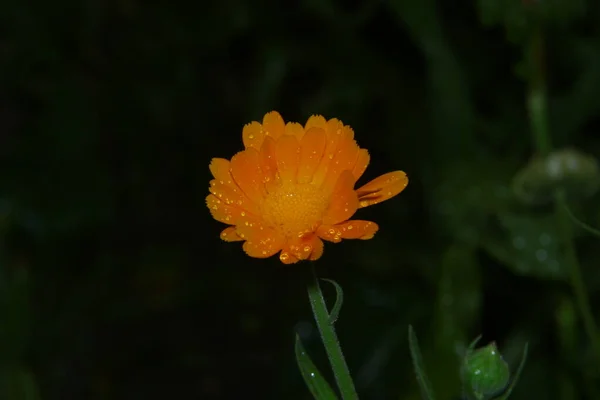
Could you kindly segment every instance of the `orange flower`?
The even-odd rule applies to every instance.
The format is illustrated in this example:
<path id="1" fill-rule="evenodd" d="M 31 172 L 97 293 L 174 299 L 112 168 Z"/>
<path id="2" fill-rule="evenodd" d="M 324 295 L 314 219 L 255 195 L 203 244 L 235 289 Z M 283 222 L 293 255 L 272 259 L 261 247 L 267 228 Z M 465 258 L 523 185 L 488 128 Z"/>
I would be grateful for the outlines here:
<path id="1" fill-rule="evenodd" d="M 354 131 L 337 119 L 326 120 L 321 116 L 310 116 L 304 127 L 297 123 L 285 123 L 279 113 L 273 111 L 265 115 L 262 123 L 252 122 L 243 128 L 243 142 L 246 148 L 231 159 L 214 158 L 209 167 L 214 178 L 210 183 L 210 193 L 205 200 L 214 219 L 229 225 L 221 234 L 223 241 L 245 241 L 242 248 L 250 257 L 267 258 L 281 251 L 280 260 L 287 265 L 302 260 L 317 260 L 324 251 L 322 239 L 336 243 L 344 239 L 371 239 L 379 228 L 374 222 L 350 219 L 358 209 L 382 202 L 400 193 L 409 184 L 405 172 L 397 171 L 385 174 L 355 190 L 355 184 L 365 171 L 370 159 L 367 150 L 359 148 L 354 139 Z"/>

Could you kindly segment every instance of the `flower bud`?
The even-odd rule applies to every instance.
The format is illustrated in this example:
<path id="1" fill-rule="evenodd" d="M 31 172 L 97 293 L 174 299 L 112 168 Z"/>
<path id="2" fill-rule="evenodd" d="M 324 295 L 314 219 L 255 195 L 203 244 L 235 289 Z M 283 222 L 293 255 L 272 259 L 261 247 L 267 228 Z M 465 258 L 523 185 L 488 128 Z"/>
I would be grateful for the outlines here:
<path id="1" fill-rule="evenodd" d="M 545 157 L 535 158 L 516 175 L 513 182 L 513 189 L 518 198 L 525 203 L 534 204 L 546 203 L 552 199 L 556 190 L 561 189 L 570 197 L 578 198 L 591 196 L 597 191 L 600 185 L 600 170 L 597 160 L 589 155 L 573 149 L 562 149 L 554 152 Z"/>
<path id="2" fill-rule="evenodd" d="M 510 379 L 510 372 L 509 367 L 500 354 L 494 341 L 485 347 L 472 351 L 468 351 L 463 361 L 461 373 L 464 386 L 469 398 L 480 400 L 489 400 L 500 394 L 504 390 L 508 384 Z"/>

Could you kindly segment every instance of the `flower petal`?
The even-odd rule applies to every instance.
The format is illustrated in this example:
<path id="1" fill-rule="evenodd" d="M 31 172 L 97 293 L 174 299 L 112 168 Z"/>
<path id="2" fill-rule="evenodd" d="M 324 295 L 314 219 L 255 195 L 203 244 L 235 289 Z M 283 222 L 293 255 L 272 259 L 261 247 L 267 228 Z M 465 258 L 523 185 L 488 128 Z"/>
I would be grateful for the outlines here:
<path id="1" fill-rule="evenodd" d="M 230 242 L 240 241 L 244 240 L 236 233 L 236 229 L 234 226 L 230 226 L 225 229 L 221 232 L 220 237 L 223 241 Z"/>
<path id="2" fill-rule="evenodd" d="M 209 168 L 214 178 L 219 181 L 230 184 L 232 179 L 230 173 L 230 161 L 222 158 L 213 158 L 209 164 Z"/>
<path id="3" fill-rule="evenodd" d="M 234 206 L 225 204 L 225 203 L 212 194 L 211 194 L 206 197 L 206 203 L 214 219 L 221 222 L 231 225 L 235 225 L 241 221 L 245 218 L 249 216 L 248 212 Z"/>
<path id="4" fill-rule="evenodd" d="M 304 127 L 301 124 L 293 122 L 288 122 L 285 126 L 284 134 L 289 135 L 295 136 L 298 141 L 300 142 L 305 133 Z"/>
<path id="5" fill-rule="evenodd" d="M 257 258 L 266 258 L 271 256 L 280 251 L 285 243 L 285 237 L 276 230 L 264 225 L 261 221 L 253 219 L 248 219 L 242 224 L 238 224 L 236 227 L 236 234 L 244 240 L 243 249 L 249 256 Z"/>
<path id="6" fill-rule="evenodd" d="M 327 121 L 325 131 L 326 131 L 327 141 L 323 156 L 320 163 L 315 172 L 312 182 L 317 186 L 321 186 L 325 180 L 329 168 L 337 150 L 338 144 L 343 137 L 342 133 L 343 131 L 343 125 L 338 119 L 332 119 Z"/>
<path id="7" fill-rule="evenodd" d="M 327 121 L 323 116 L 319 115 L 312 115 L 307 121 L 305 125 L 305 129 L 307 132 L 309 128 L 316 127 L 324 129 L 325 129 L 327 124 Z"/>
<path id="8" fill-rule="evenodd" d="M 356 211 L 358 207 L 358 198 L 356 193 L 353 188 L 354 186 L 354 178 L 351 172 L 345 169 L 341 174 L 335 186 L 335 188 L 331 196 L 331 200 L 328 208 L 323 218 L 323 224 L 332 225 L 349 219 Z"/>
<path id="9" fill-rule="evenodd" d="M 290 264 L 309 259 L 314 260 L 320 258 L 323 252 L 323 243 L 317 235 L 311 234 L 312 235 L 292 239 L 288 239 L 288 241 L 283 248 L 279 259 L 285 264 Z"/>
<path id="10" fill-rule="evenodd" d="M 311 182 L 314 174 L 323 156 L 326 144 L 326 134 L 324 130 L 320 128 L 312 127 L 304 135 L 300 143 L 301 151 L 300 162 L 297 179 L 300 184 Z"/>
<path id="11" fill-rule="evenodd" d="M 249 148 L 234 155 L 231 161 L 231 174 L 235 182 L 251 201 L 257 204 L 260 204 L 265 194 L 263 182 L 263 174 L 260 167 L 260 161 L 259 152 L 253 148 Z"/>
<path id="12" fill-rule="evenodd" d="M 249 199 L 234 181 L 230 172 L 231 164 L 228 160 L 219 158 L 213 158 L 209 166 L 209 167 L 215 179 L 210 181 L 210 186 L 209 191 L 227 204 L 237 206 L 238 208 L 245 209 L 252 213 L 258 212 L 256 205 Z"/>
<path id="13" fill-rule="evenodd" d="M 301 260 L 296 257 L 290 253 L 286 251 L 282 251 L 279 257 L 281 262 L 284 264 L 288 264 L 287 265 L 296 263 Z"/>
<path id="14" fill-rule="evenodd" d="M 378 230 L 378 225 L 371 221 L 351 220 L 335 225 L 321 225 L 317 231 L 318 236 L 325 240 L 337 243 L 344 239 L 356 239 L 367 240 L 372 238 Z"/>
<path id="15" fill-rule="evenodd" d="M 270 137 L 266 137 L 262 145 L 260 152 L 260 164 L 263 175 L 263 180 L 267 192 L 273 191 L 275 189 L 279 186 L 279 177 L 277 169 L 276 155 L 275 151 L 276 143 L 274 139 Z"/>
<path id="16" fill-rule="evenodd" d="M 343 129 L 344 136 L 348 137 L 350 139 L 354 139 L 354 131 L 350 126 L 346 125 L 344 125 L 342 129 Z"/>
<path id="17" fill-rule="evenodd" d="M 370 161 L 370 155 L 366 149 L 360 149 L 358 155 L 356 162 L 353 168 L 352 172 L 357 182 L 364 173 Z"/>
<path id="18" fill-rule="evenodd" d="M 300 159 L 300 146 L 295 136 L 287 135 L 283 135 L 276 141 L 275 152 L 277 167 L 280 179 L 284 182 L 295 183 Z"/>
<path id="19" fill-rule="evenodd" d="M 222 184 L 216 180 L 211 180 L 209 191 L 215 196 L 227 205 L 236 207 L 242 210 L 245 210 L 253 214 L 258 214 L 259 210 L 256 205 L 248 199 L 237 185 L 230 185 Z"/>
<path id="20" fill-rule="evenodd" d="M 358 158 L 359 148 L 355 141 L 344 132 L 343 132 L 340 140 L 339 141 L 333 158 L 329 164 L 325 178 L 321 186 L 325 193 L 331 193 L 342 171 L 347 170 L 351 171 L 355 165 Z"/>
<path id="21" fill-rule="evenodd" d="M 359 207 L 361 208 L 376 204 L 391 198 L 400 193 L 408 185 L 408 179 L 406 175 L 403 171 L 397 171 L 393 172 L 387 173 L 375 179 L 356 190 L 359 200 Z"/>
<path id="22" fill-rule="evenodd" d="M 260 123 L 254 121 L 245 125 L 243 129 L 242 135 L 244 144 L 246 149 L 251 148 L 255 148 L 256 150 L 260 150 L 265 135 L 262 127 Z"/>
<path id="23" fill-rule="evenodd" d="M 351 220 L 338 225 L 337 226 L 342 232 L 342 239 L 355 239 L 368 240 L 374 237 L 379 228 L 377 224 L 373 222 L 369 221 L 359 220 Z"/>
<path id="24" fill-rule="evenodd" d="M 278 139 L 284 132 L 285 128 L 285 124 L 283 119 L 279 113 L 274 111 L 268 113 L 264 116 L 262 125 L 263 129 L 265 135 Z"/>
<path id="25" fill-rule="evenodd" d="M 316 235 L 315 234 L 315 238 L 313 240 L 313 249 L 309 258 L 309 260 L 313 261 L 318 259 L 323 255 L 324 249 L 324 245 L 322 240 Z"/>

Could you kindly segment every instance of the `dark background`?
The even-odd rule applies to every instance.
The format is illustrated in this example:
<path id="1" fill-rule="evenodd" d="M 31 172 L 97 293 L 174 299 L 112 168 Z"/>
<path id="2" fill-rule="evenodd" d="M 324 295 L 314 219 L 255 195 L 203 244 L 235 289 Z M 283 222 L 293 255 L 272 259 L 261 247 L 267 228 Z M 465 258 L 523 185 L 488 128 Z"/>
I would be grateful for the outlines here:
<path id="1" fill-rule="evenodd" d="M 344 289 L 345 301 L 336 327 L 362 399 L 419 399 L 407 346 L 407 324 L 415 325 L 439 400 L 459 398 L 458 356 L 475 336 L 483 334 L 483 344 L 495 340 L 508 363 L 515 369 L 526 341 L 531 355 L 512 399 L 592 399 L 595 384 L 590 348 L 573 301 L 561 232 L 543 190 L 548 180 L 543 169 L 525 170 L 536 151 L 526 107 L 527 92 L 547 73 L 550 130 L 555 148 L 571 147 L 595 156 L 600 149 L 600 5 L 591 1 L 527 1 L 341 0 L 181 2 L 123 0 L 1 1 L 0 8 L 0 206 L 3 246 L 0 280 L 2 321 L 0 350 L 4 388 L 25 387 L 38 386 L 41 399 L 309 399 L 309 395 L 294 361 L 295 330 L 322 371 L 329 371 L 305 293 L 308 265 L 282 266 L 277 259 L 258 260 L 245 257 L 239 243 L 220 242 L 221 224 L 211 218 L 205 205 L 211 157 L 229 158 L 242 148 L 241 126 L 275 109 L 288 121 L 304 122 L 312 113 L 337 118 L 354 128 L 359 145 L 370 150 L 372 160 L 363 182 L 391 170 L 404 169 L 412 181 L 397 198 L 359 212 L 360 218 L 378 222 L 381 229 L 373 240 L 329 244 L 317 265 L 319 275 L 337 280 Z M 593 307 L 598 308 L 600 285 L 598 239 L 577 230 L 576 243 Z M 590 189 L 587 196 L 574 197 L 570 204 L 576 214 L 592 226 L 600 226 L 600 211 Z M 535 205 L 514 194 L 513 180 L 521 170 L 534 190 Z M 576 188 L 593 185 L 599 175 L 578 163 Z M 542 32 L 547 53 L 533 62 L 532 36 Z M 326 284 L 325 295 L 333 302 L 334 288 Z"/>

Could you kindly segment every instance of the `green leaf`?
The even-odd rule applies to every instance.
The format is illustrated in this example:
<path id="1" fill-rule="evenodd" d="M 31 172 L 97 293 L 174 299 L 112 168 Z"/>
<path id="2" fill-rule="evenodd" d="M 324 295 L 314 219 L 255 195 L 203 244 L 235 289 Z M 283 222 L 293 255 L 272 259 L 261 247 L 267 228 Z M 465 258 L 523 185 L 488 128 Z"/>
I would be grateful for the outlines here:
<path id="1" fill-rule="evenodd" d="M 510 213 L 506 212 L 498 215 L 502 231 L 485 237 L 482 241 L 483 248 L 491 255 L 503 263 L 515 273 L 519 275 L 554 280 L 566 280 L 569 276 L 569 271 L 564 261 L 563 250 L 560 244 L 560 233 L 553 214 L 537 216 L 528 214 Z"/>
<path id="2" fill-rule="evenodd" d="M 315 399 L 338 399 L 335 393 L 312 361 L 304 348 L 298 335 L 296 335 L 295 350 L 297 361 L 300 371 L 311 393 Z"/>
<path id="3" fill-rule="evenodd" d="M 445 235 L 455 238 L 459 241 L 473 245 L 478 245 L 481 238 L 481 232 L 487 228 L 490 216 L 504 209 L 510 204 L 512 193 L 506 183 L 510 176 L 506 171 L 512 168 L 512 160 L 495 161 L 489 158 L 484 159 L 476 158 L 466 160 L 458 164 L 448 165 L 433 191 L 431 195 L 434 200 L 432 210 L 435 218 L 439 220 L 440 232 Z"/>
<path id="4" fill-rule="evenodd" d="M 424 400 L 434 400 L 435 398 L 430 382 L 426 374 L 424 367 L 421 353 L 416 335 L 412 326 L 410 324 L 408 330 L 409 347 L 418 383 Z"/>
<path id="5" fill-rule="evenodd" d="M 499 397 L 495 400 L 507 400 L 518 382 L 518 381 L 523 370 L 527 359 L 528 351 L 528 343 L 526 343 L 523 351 L 523 355 L 521 361 L 513 378 L 510 384 L 502 396 Z"/>
<path id="6" fill-rule="evenodd" d="M 329 321 L 330 324 L 334 324 L 337 320 L 339 316 L 340 311 L 343 304 L 343 291 L 340 285 L 336 282 L 332 280 L 328 279 L 320 278 L 324 281 L 331 283 L 335 287 L 336 293 L 336 301 L 333 307 L 330 312 Z"/>

